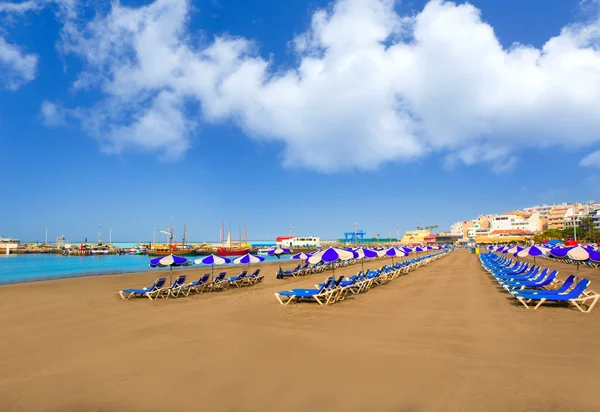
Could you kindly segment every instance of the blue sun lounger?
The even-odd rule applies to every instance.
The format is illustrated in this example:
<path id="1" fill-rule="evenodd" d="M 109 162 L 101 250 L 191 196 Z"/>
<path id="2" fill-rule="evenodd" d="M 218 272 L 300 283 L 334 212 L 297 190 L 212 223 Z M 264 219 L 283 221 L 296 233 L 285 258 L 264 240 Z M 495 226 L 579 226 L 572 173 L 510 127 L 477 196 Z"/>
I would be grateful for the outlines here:
<path id="1" fill-rule="evenodd" d="M 231 285 L 238 287 L 240 287 L 245 283 L 247 275 L 247 271 L 243 270 L 238 276 L 231 277 L 226 279 L 229 283 Z"/>
<path id="2" fill-rule="evenodd" d="M 579 281 L 571 291 L 563 293 L 552 293 L 552 291 L 545 291 L 548 293 L 533 292 L 522 292 L 514 296 L 528 309 L 531 307 L 527 304 L 532 301 L 540 301 L 534 306 L 534 310 L 537 309 L 546 302 L 568 302 L 584 313 L 589 313 L 600 298 L 600 294 L 593 292 L 585 292 L 590 283 L 590 280 L 584 278 Z M 587 310 L 583 305 L 587 304 Z"/>
<path id="3" fill-rule="evenodd" d="M 319 289 L 296 289 L 283 291 L 275 293 L 275 296 L 282 305 L 289 305 L 290 303 L 297 302 L 304 300 L 314 300 L 320 305 L 327 305 L 330 301 L 333 291 L 332 287 L 335 282 L 335 280 L 331 278 Z"/>
<path id="4" fill-rule="evenodd" d="M 226 290 L 230 284 L 229 280 L 225 279 L 226 273 L 227 272 L 221 272 L 213 281 L 208 283 L 206 287 L 207 290 L 213 291 L 222 290 Z"/>
<path id="5" fill-rule="evenodd" d="M 147 297 L 151 300 L 156 297 L 162 292 L 164 284 L 166 283 L 166 278 L 160 278 L 155 281 L 155 283 L 149 287 L 145 287 L 140 289 L 127 289 L 119 291 L 120 296 L 124 299 L 129 299 L 133 297 Z"/>
<path id="6" fill-rule="evenodd" d="M 528 288 L 524 289 L 510 290 L 509 292 L 514 295 L 525 295 L 535 293 L 539 296 L 543 296 L 545 294 L 558 294 L 567 292 L 574 284 L 576 279 L 574 275 L 570 275 L 563 283 L 558 289 L 534 289 Z"/>
<path id="7" fill-rule="evenodd" d="M 173 283 L 171 287 L 164 289 L 163 288 L 163 292 L 157 295 L 161 296 L 166 299 L 170 296 L 174 297 L 178 297 L 181 292 L 185 289 L 185 285 L 186 275 L 179 275 Z"/>
<path id="8" fill-rule="evenodd" d="M 265 276 L 259 276 L 260 272 L 260 268 L 258 269 L 257 269 L 251 274 L 246 277 L 245 283 L 249 285 L 254 285 L 263 281 L 264 277 Z"/>
<path id="9" fill-rule="evenodd" d="M 185 293 L 188 297 L 192 290 L 196 292 L 196 293 L 200 293 L 207 287 L 208 281 L 210 277 L 210 274 L 205 274 L 198 280 L 190 283 L 186 285 L 186 289 Z"/>
<path id="10" fill-rule="evenodd" d="M 502 284 L 503 288 L 509 291 L 516 288 L 518 289 L 531 288 L 541 288 L 549 285 L 555 282 L 558 271 L 555 270 L 546 276 L 547 275 L 540 275 L 535 279 L 531 281 L 513 281 Z"/>

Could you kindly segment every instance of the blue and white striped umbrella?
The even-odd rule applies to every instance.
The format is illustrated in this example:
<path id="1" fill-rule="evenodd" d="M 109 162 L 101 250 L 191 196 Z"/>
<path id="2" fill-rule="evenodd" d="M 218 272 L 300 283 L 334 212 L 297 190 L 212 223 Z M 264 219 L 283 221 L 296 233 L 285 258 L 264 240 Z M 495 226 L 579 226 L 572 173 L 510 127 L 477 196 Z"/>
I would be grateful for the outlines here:
<path id="1" fill-rule="evenodd" d="M 534 265 L 536 257 L 547 254 L 547 253 L 551 250 L 546 248 L 533 245 L 520 251 L 516 254 L 519 257 L 525 257 L 530 256 L 534 258 Z"/>
<path id="2" fill-rule="evenodd" d="M 166 256 L 157 258 L 151 259 L 149 263 L 151 267 L 170 267 L 170 281 L 172 285 L 172 268 L 182 266 L 190 266 L 194 263 L 187 258 L 171 254 Z"/>
<path id="3" fill-rule="evenodd" d="M 318 252 L 309 257 L 309 263 L 315 264 L 321 262 L 328 262 L 326 263 L 334 262 L 338 260 L 350 260 L 358 255 L 354 252 L 336 248 L 331 247 L 323 251 Z"/>
<path id="4" fill-rule="evenodd" d="M 407 255 L 407 253 L 402 250 L 398 248 L 392 247 L 389 248 L 385 250 L 385 255 L 393 257 L 402 257 Z"/>
<path id="5" fill-rule="evenodd" d="M 193 262 L 197 264 L 207 265 L 211 265 L 211 280 L 213 279 L 214 275 L 214 265 L 219 265 L 231 263 L 231 259 L 212 254 L 201 258 L 197 259 Z"/>
<path id="6" fill-rule="evenodd" d="M 379 255 L 376 251 L 368 249 L 363 247 L 358 248 L 353 251 L 358 254 L 358 258 L 360 259 L 367 258 L 374 258 L 379 256 Z"/>
<path id="7" fill-rule="evenodd" d="M 291 250 L 286 248 L 282 248 L 278 247 L 279 248 L 273 249 L 268 251 L 267 254 L 271 256 L 276 256 L 280 259 L 280 255 L 287 253 L 291 253 Z"/>
<path id="8" fill-rule="evenodd" d="M 525 249 L 519 246 L 515 246 L 507 250 L 507 254 L 508 253 L 516 257 L 518 253 Z"/>
<path id="9" fill-rule="evenodd" d="M 394 257 L 402 257 L 408 255 L 404 251 L 398 248 L 392 247 L 390 248 L 385 250 L 385 255 L 393 257 L 392 258 L 392 265 Z"/>
<path id="10" fill-rule="evenodd" d="M 590 259 L 590 252 L 581 246 L 573 246 L 575 247 L 559 248 L 554 249 L 550 252 L 554 257 L 564 258 L 566 257 L 574 261 L 576 261 L 577 265 L 577 272 L 579 272 L 579 262 L 584 261 Z"/>
<path id="11" fill-rule="evenodd" d="M 539 256 L 544 255 L 550 251 L 550 249 L 533 245 L 518 252 L 517 255 L 519 257 L 525 257 L 530 256 L 535 257 Z"/>
<path id="12" fill-rule="evenodd" d="M 258 263 L 265 260 L 265 257 L 248 253 L 233 260 L 234 265 L 235 264 L 245 264 Z"/>
<path id="13" fill-rule="evenodd" d="M 291 256 L 291 259 L 298 260 L 307 260 L 311 255 L 312 257 L 312 253 L 307 254 L 303 252 L 296 254 Z"/>
<path id="14" fill-rule="evenodd" d="M 212 254 L 201 258 L 197 259 L 193 262 L 197 264 L 210 265 L 220 265 L 230 263 L 231 261 L 230 259 L 219 256 Z"/>

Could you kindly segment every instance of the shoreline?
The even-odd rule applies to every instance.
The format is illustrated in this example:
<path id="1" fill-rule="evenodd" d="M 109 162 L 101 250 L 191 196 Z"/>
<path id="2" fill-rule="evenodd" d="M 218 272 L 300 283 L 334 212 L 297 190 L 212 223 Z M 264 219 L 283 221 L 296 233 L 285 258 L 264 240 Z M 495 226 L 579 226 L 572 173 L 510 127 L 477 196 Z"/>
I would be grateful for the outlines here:
<path id="1" fill-rule="evenodd" d="M 148 269 L 142 270 L 112 270 L 104 272 L 90 272 L 53 277 L 48 277 L 32 279 L 27 279 L 12 281 L 3 281 L 0 277 L 0 288 L 7 285 L 24 284 L 39 282 L 46 282 L 60 280 L 99 277 L 109 276 L 128 275 L 143 274 L 153 272 L 169 271 L 168 268 L 155 269 L 148 266 Z M 274 261 L 267 261 L 258 263 L 254 263 L 249 266 L 253 267 L 258 266 L 262 267 L 277 264 L 283 265 L 288 262 L 296 263 L 296 266 L 299 260 L 286 259 L 288 260 Z M 194 265 L 187 267 L 177 267 L 173 269 L 173 274 L 180 270 L 187 271 L 198 271 L 202 270 L 206 271 L 206 268 L 211 269 L 211 266 L 205 265 Z M 237 267 L 241 268 L 249 265 L 237 265 L 232 263 L 228 264 L 215 266 L 215 273 L 219 273 L 216 271 L 220 268 L 224 269 Z"/>
<path id="2" fill-rule="evenodd" d="M 0 282 L 0 288 L 7 286 L 11 286 L 24 284 L 47 283 L 57 281 L 65 281 L 77 279 L 88 278 L 92 279 L 110 277 L 127 277 L 148 275 L 153 273 L 157 275 L 156 277 L 165 277 L 160 274 L 170 272 L 168 268 L 153 269 L 149 267 L 147 270 L 129 271 L 131 270 L 94 273 L 45 278 L 18 281 Z M 288 259 L 289 260 L 261 262 L 248 265 L 238 265 L 232 264 L 215 266 L 215 275 L 228 269 L 233 268 L 239 268 L 239 273 L 243 270 L 251 271 L 255 268 L 264 268 L 268 270 L 274 265 L 280 266 L 284 269 L 290 269 L 286 266 L 296 267 L 300 261 Z M 173 269 L 173 277 L 178 276 L 180 271 L 190 272 L 194 273 L 198 272 L 198 278 L 202 274 L 211 272 L 211 266 L 194 265 L 190 267 L 177 267 Z M 373 261 L 369 261 L 368 263 L 388 261 L 391 262 L 391 258 L 384 258 Z M 360 267 L 360 263 L 356 263 L 337 270 L 336 271 L 353 267 Z M 282 281 L 293 279 L 299 279 L 303 277 L 292 278 L 283 279 Z M 323 275 L 331 271 L 327 271 L 319 273 Z M 394 261 L 400 261 L 396 257 Z"/>

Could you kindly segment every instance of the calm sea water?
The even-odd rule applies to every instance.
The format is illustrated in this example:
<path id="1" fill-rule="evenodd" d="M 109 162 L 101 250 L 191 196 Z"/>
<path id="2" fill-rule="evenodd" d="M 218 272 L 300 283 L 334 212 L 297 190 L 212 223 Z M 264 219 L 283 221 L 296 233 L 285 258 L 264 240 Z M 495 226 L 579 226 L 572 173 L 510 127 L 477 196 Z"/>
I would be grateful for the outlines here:
<path id="1" fill-rule="evenodd" d="M 124 255 L 120 256 L 111 255 L 101 256 L 65 256 L 53 254 L 21 254 L 19 255 L 0 255 L 0 284 L 49 279 L 102 274 L 130 272 L 149 270 L 168 271 L 168 268 L 149 268 L 149 256 Z M 265 256 L 265 262 L 278 260 L 272 256 Z M 282 261 L 289 260 L 289 256 L 281 256 Z M 190 268 L 201 267 L 203 265 L 194 265 Z M 199 258 L 192 255 L 191 259 Z"/>

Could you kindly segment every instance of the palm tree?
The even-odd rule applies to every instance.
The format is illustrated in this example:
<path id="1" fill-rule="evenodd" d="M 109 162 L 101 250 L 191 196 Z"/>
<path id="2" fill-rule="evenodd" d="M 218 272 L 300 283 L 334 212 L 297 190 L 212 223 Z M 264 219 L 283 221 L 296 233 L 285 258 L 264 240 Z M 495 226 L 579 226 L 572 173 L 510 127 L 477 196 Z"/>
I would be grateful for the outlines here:
<path id="1" fill-rule="evenodd" d="M 417 226 L 416 229 L 419 230 L 423 230 L 423 228 L 419 226 Z"/>

